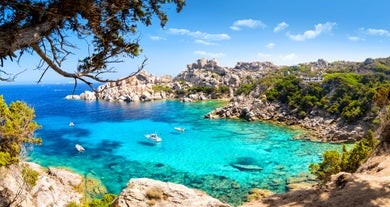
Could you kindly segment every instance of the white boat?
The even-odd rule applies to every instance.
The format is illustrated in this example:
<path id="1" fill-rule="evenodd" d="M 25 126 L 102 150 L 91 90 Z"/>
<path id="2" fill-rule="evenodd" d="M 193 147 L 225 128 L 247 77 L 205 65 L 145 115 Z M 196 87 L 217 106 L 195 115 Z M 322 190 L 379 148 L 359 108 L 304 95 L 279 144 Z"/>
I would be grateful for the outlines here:
<path id="1" fill-rule="evenodd" d="M 177 131 L 184 132 L 185 130 L 185 128 L 175 127 L 174 129 Z"/>
<path id="2" fill-rule="evenodd" d="M 75 147 L 79 152 L 83 152 L 86 150 L 83 148 L 84 147 L 78 144 L 76 144 Z"/>
<path id="3" fill-rule="evenodd" d="M 161 142 L 162 140 L 158 135 L 154 133 L 155 134 L 146 134 L 145 137 L 150 140 L 152 140 L 156 142 Z"/>
<path id="4" fill-rule="evenodd" d="M 70 122 L 69 125 L 71 127 L 75 126 L 74 125 L 74 122 Z"/>

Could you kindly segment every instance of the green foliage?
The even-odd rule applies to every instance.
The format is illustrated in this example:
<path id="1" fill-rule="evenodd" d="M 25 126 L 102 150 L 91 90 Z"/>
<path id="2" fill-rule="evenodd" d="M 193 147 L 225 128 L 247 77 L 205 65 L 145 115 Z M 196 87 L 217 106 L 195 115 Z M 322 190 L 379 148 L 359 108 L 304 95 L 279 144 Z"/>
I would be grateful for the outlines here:
<path id="1" fill-rule="evenodd" d="M 364 75 L 352 73 L 334 73 L 325 75 L 325 79 L 323 83 L 311 82 L 305 83 L 293 75 L 285 76 L 274 78 L 274 85 L 267 90 L 266 95 L 268 101 L 279 101 L 288 105 L 289 107 L 298 117 L 303 118 L 315 108 L 321 109 L 333 115 L 339 116 L 348 122 L 353 122 L 367 115 L 373 106 L 382 107 L 390 103 L 390 83 L 383 74 L 364 74 Z"/>
<path id="2" fill-rule="evenodd" d="M 72 201 L 70 202 L 65 206 L 68 207 L 80 207 L 76 202 Z"/>
<path id="3" fill-rule="evenodd" d="M 26 184 L 31 188 L 35 186 L 38 179 L 39 173 L 36 171 L 30 168 L 26 165 L 23 165 L 22 174 L 23 179 Z"/>
<path id="4" fill-rule="evenodd" d="M 36 144 L 41 143 L 41 138 L 34 138 L 33 134 L 35 130 L 41 127 L 34 121 L 35 115 L 34 110 L 30 108 L 24 103 L 18 101 L 11 103 L 8 107 L 4 100 L 2 96 L 0 96 L 0 166 L 12 164 L 18 162 L 21 148 L 22 145 L 26 143 L 31 143 Z"/>
<path id="5" fill-rule="evenodd" d="M 217 90 L 218 93 L 224 94 L 228 94 L 230 91 L 230 90 L 229 86 L 225 85 L 220 85 Z"/>
<path id="6" fill-rule="evenodd" d="M 323 160 L 321 163 L 317 164 L 310 164 L 309 169 L 311 173 L 317 176 L 317 178 L 323 181 L 328 181 L 331 175 L 340 172 L 341 169 L 340 164 L 341 158 L 340 154 L 336 151 L 332 150 L 333 151 L 328 151 L 324 152 L 323 156 Z"/>
<path id="7" fill-rule="evenodd" d="M 121 62 L 121 58 L 138 56 L 142 51 L 136 34 L 138 26 L 150 26 L 153 20 L 159 20 L 160 26 L 164 27 L 168 20 L 168 14 L 173 8 L 168 4 L 172 4 L 179 13 L 185 5 L 185 0 L 136 0 L 132 1 L 124 0 L 119 1 L 107 0 L 52 0 L 46 1 L 38 0 L 14 0 L 0 2 L 0 40 L 1 44 L 0 57 L 1 64 L 10 57 L 11 61 L 18 58 L 21 54 L 16 51 L 35 51 L 43 61 L 50 67 L 45 70 L 50 69 L 67 78 L 77 79 L 90 85 L 91 79 L 100 82 L 110 81 L 100 76 L 105 73 L 111 73 L 116 70 L 109 66 L 112 63 Z M 77 52 L 72 36 L 76 36 L 80 39 L 84 40 L 90 49 L 88 55 L 82 57 L 80 52 L 77 67 L 73 73 L 62 69 L 62 63 L 66 58 L 67 54 Z M 7 75 L 13 71 L 1 70 L 1 75 Z M 45 44 L 50 43 L 50 52 Z M 7 77 L 6 80 L 12 80 L 12 77 Z M 23 35 L 27 33 L 36 35 Z M 41 68 L 45 64 L 39 64 Z M 5 80 L 1 76 L 0 80 Z"/>
<path id="8" fill-rule="evenodd" d="M 252 83 L 247 83 L 249 84 L 242 84 L 238 89 L 236 93 L 239 95 L 242 94 L 248 95 L 254 88 L 256 86 Z"/>
<path id="9" fill-rule="evenodd" d="M 329 98 L 329 103 L 323 107 L 330 113 L 341 115 L 347 122 L 352 122 L 364 116 L 369 110 L 372 106 L 374 102 L 374 97 L 376 93 L 376 88 L 383 87 L 383 83 L 379 79 L 377 74 L 369 74 L 363 75 L 351 73 L 335 73 L 335 74 L 326 75 L 324 84 L 328 87 L 334 87 L 333 93 Z"/>
<path id="10" fill-rule="evenodd" d="M 3 166 L 18 162 L 19 159 L 16 157 L 11 157 L 11 155 L 7 152 L 1 152 L 0 150 L 0 166 Z"/>
<path id="11" fill-rule="evenodd" d="M 188 91 L 198 92 L 202 92 L 209 95 L 210 94 L 214 93 L 217 89 L 215 87 L 209 86 L 204 86 L 196 85 L 188 89 Z"/>
<path id="12" fill-rule="evenodd" d="M 377 87 L 375 91 L 374 100 L 379 107 L 383 107 L 390 104 L 390 83 L 386 83 L 388 84 L 382 84 Z"/>
<path id="13" fill-rule="evenodd" d="M 79 205 L 74 202 L 71 202 L 67 204 L 67 207 L 109 207 L 110 205 L 117 197 L 115 194 L 105 194 L 102 199 L 95 199 L 86 203 L 83 205 Z"/>
<path id="14" fill-rule="evenodd" d="M 164 91 L 165 92 L 173 92 L 173 89 L 167 86 L 155 85 L 153 87 L 152 85 L 152 90 L 156 92 Z"/>
<path id="15" fill-rule="evenodd" d="M 324 182 L 328 181 L 331 175 L 336 174 L 341 171 L 346 172 L 354 172 L 358 169 L 361 164 L 368 156 L 374 149 L 378 142 L 373 136 L 373 131 L 369 130 L 366 137 L 355 143 L 353 147 L 349 152 L 344 145 L 341 156 L 338 151 L 328 151 L 324 152 L 323 157 L 323 162 L 315 164 L 310 164 L 309 169 L 311 173 L 317 176 L 317 178 Z"/>

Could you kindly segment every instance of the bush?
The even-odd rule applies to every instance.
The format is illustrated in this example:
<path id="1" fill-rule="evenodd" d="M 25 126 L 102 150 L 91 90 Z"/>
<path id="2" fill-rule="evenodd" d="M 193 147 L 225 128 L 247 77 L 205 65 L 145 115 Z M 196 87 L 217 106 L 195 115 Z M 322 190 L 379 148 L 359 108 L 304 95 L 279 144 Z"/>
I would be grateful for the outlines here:
<path id="1" fill-rule="evenodd" d="M 230 90 L 229 86 L 225 85 L 220 85 L 217 90 L 217 92 L 222 94 L 226 94 L 230 92 Z"/>
<path id="2" fill-rule="evenodd" d="M 25 183 L 31 188 L 35 186 L 38 179 L 39 173 L 36 171 L 28 167 L 29 166 L 24 164 L 22 167 L 23 167 L 22 172 L 22 176 Z"/>
<path id="3" fill-rule="evenodd" d="M 110 205 L 117 197 L 115 194 L 105 194 L 102 199 L 95 199 L 89 202 L 84 204 L 83 207 L 109 207 Z M 72 204 L 74 207 L 77 207 L 77 204 Z M 71 203 L 67 205 L 70 207 L 70 206 Z"/>
<path id="4" fill-rule="evenodd" d="M 312 174 L 316 175 L 319 180 L 323 181 L 327 181 L 329 180 L 331 175 L 340 172 L 341 169 L 340 165 L 341 161 L 341 157 L 339 153 L 337 151 L 331 150 L 333 151 L 328 151 L 324 152 L 323 156 L 323 160 L 321 163 L 315 164 L 310 164 L 309 169 Z"/>
<path id="5" fill-rule="evenodd" d="M 216 88 L 211 86 L 203 86 L 197 85 L 195 86 L 194 86 L 188 89 L 188 91 L 198 92 L 202 92 L 209 95 L 210 94 L 214 93 L 216 90 Z"/>
<path id="6" fill-rule="evenodd" d="M 248 84 L 242 84 L 238 90 L 237 89 L 237 93 L 238 95 L 243 94 L 247 95 L 253 90 L 255 85 L 252 83 Z"/>
<path id="7" fill-rule="evenodd" d="M 159 200 L 163 198 L 163 194 L 161 190 L 162 189 L 160 189 L 156 187 L 151 187 L 153 188 L 149 188 L 146 192 L 146 197 L 150 199 L 151 200 Z"/>
<path id="8" fill-rule="evenodd" d="M 324 152 L 323 157 L 323 162 L 315 164 L 310 164 L 309 171 L 313 174 L 317 176 L 317 178 L 324 182 L 328 181 L 331 175 L 342 171 L 351 173 L 355 172 L 366 159 L 376 146 L 378 142 L 373 136 L 373 131 L 369 130 L 366 137 L 355 143 L 353 147 L 350 151 L 346 150 L 346 146 L 343 146 L 343 151 L 341 155 L 336 151 L 328 151 Z"/>
<path id="9" fill-rule="evenodd" d="M 152 90 L 156 92 L 164 91 L 165 92 L 173 92 L 173 89 L 167 86 L 155 85 L 153 87 L 152 85 Z"/>
<path id="10" fill-rule="evenodd" d="M 33 109 L 29 108 L 26 104 L 19 101 L 13 102 L 8 107 L 1 95 L 0 97 L 0 138 L 0 166 L 9 165 L 18 162 L 22 145 L 26 143 L 31 143 L 36 144 L 41 143 L 41 139 L 33 137 L 34 131 L 40 127 L 33 119 L 35 118 L 35 114 Z"/>

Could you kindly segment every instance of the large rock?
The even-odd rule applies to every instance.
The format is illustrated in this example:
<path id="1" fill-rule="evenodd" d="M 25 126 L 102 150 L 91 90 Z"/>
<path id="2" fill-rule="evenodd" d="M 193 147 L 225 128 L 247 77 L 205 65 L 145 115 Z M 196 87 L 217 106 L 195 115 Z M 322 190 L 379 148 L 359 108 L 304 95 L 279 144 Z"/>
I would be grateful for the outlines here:
<path id="1" fill-rule="evenodd" d="M 193 206 L 200 207 L 229 207 L 229 205 L 222 202 L 210 196 L 204 192 L 199 190 L 193 189 L 188 188 L 182 185 L 172 183 L 153 180 L 145 178 L 140 178 L 138 179 L 131 179 L 124 190 L 120 194 L 116 201 L 113 202 L 112 207 L 116 206 L 121 207 L 147 207 L 151 206 L 158 207 L 189 207 Z"/>
<path id="2" fill-rule="evenodd" d="M 16 164 L 6 167 L 0 168 L 0 206 L 21 207 L 44 207 L 48 206 L 55 207 L 63 207 L 67 206 L 72 202 L 79 204 L 83 196 L 81 193 L 76 190 L 82 184 L 83 178 L 82 176 L 68 171 L 66 170 L 51 168 L 47 170 L 36 164 L 32 163 L 25 163 L 25 165 L 39 173 L 38 179 L 35 186 L 29 186 L 23 181 L 22 170 L 24 168 L 22 164 Z"/>

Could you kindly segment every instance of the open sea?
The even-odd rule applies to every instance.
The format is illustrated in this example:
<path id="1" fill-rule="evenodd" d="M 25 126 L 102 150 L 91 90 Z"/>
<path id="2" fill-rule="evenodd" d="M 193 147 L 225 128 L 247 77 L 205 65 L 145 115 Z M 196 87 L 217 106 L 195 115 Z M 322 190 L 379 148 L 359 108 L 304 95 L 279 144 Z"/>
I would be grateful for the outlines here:
<path id="1" fill-rule="evenodd" d="M 263 188 L 278 192 L 286 192 L 286 179 L 304 172 L 308 173 L 308 164 L 321 161 L 321 154 L 326 150 L 341 150 L 341 145 L 326 143 L 319 143 L 292 139 L 301 132 L 267 123 L 235 120 L 212 120 L 204 119 L 204 115 L 216 108 L 228 103 L 221 101 L 214 101 L 190 103 L 184 103 L 177 101 L 159 101 L 143 103 L 114 103 L 98 101 L 67 100 L 63 97 L 72 93 L 73 85 L 39 85 L 0 85 L 0 91 L 7 103 L 20 99 L 36 110 L 36 121 L 43 127 L 35 133 L 44 140 L 42 145 L 36 147 L 29 153 L 32 161 L 44 166 L 59 166 L 68 168 L 83 175 L 100 179 L 110 193 L 119 194 L 130 179 L 143 177 L 183 184 L 188 187 L 200 189 L 219 199 L 234 205 L 242 203 L 250 190 L 254 188 Z M 152 143 L 145 138 L 145 134 L 157 133 L 163 140 L 159 143 Z M 81 144 L 85 149 L 85 153 L 78 153 L 74 144 Z M 85 86 L 79 86 L 76 95 L 89 89 Z M 175 131 L 175 127 L 185 128 L 185 132 Z M 237 167 L 251 167 L 255 170 L 239 169 Z M 69 122 L 74 122 L 74 127 L 69 126 Z"/>

